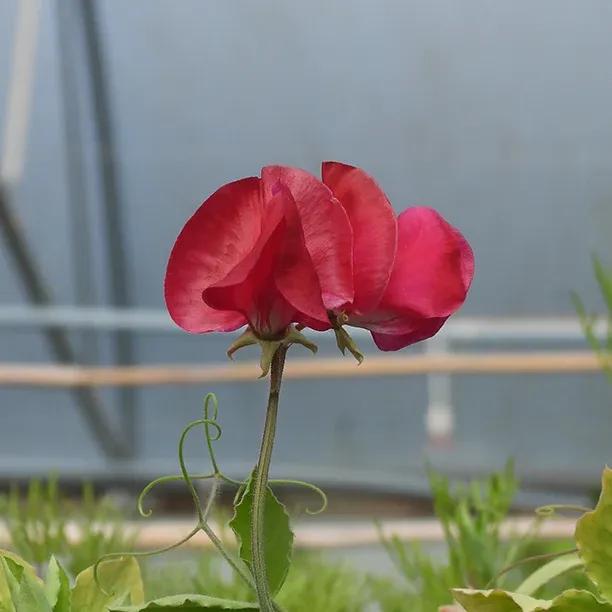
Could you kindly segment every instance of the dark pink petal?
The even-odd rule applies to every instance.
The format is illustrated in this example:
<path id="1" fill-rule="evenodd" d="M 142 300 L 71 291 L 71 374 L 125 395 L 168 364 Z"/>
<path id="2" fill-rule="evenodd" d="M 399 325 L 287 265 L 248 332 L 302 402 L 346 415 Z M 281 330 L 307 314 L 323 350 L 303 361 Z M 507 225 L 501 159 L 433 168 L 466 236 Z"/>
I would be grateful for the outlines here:
<path id="1" fill-rule="evenodd" d="M 414 329 L 407 333 L 395 335 L 372 332 L 373 339 L 378 348 L 384 351 L 393 351 L 401 349 L 413 344 L 430 338 L 436 334 L 444 324 L 448 317 L 435 318 L 424 319 L 419 322 L 414 321 Z"/>
<path id="2" fill-rule="evenodd" d="M 279 183 L 288 187 L 295 201 L 303 230 L 305 244 L 319 281 L 322 300 L 327 310 L 340 309 L 353 300 L 352 241 L 352 232 L 348 218 L 343 208 L 333 197 L 330 190 L 315 177 L 301 169 L 277 166 L 269 166 L 262 169 L 262 181 L 266 201 L 270 201 L 278 189 Z"/>
<path id="3" fill-rule="evenodd" d="M 189 332 L 228 331 L 236 329 L 246 323 L 244 315 L 238 311 L 217 312 L 203 303 L 202 294 L 205 289 L 220 281 L 249 256 L 257 244 L 262 231 L 263 207 L 259 178 L 246 178 L 223 186 L 206 200 L 188 221 L 176 240 L 169 259 L 164 286 L 165 300 L 172 319 L 181 327 Z"/>
<path id="4" fill-rule="evenodd" d="M 273 273 L 281 247 L 286 223 L 283 219 L 268 238 L 255 263 L 246 277 L 236 284 L 227 284 L 224 280 L 215 286 L 207 288 L 203 294 L 204 301 L 213 308 L 224 311 L 238 311 L 244 315 L 255 332 L 262 337 L 274 337 L 283 332 L 295 317 L 295 310 L 283 297 L 275 286 Z"/>
<path id="5" fill-rule="evenodd" d="M 299 315 L 296 321 L 319 330 L 329 329 L 330 325 L 327 311 L 323 303 L 319 281 L 310 256 L 306 248 L 303 231 L 294 198 L 287 187 L 283 185 L 275 197 L 278 202 L 275 206 L 284 208 L 285 229 L 275 270 L 275 281 L 278 289 L 284 297 L 296 310 Z"/>
<path id="6" fill-rule="evenodd" d="M 394 211 L 386 196 L 374 179 L 359 168 L 336 162 L 323 162 L 322 167 L 322 178 L 346 211 L 353 229 L 353 254 L 354 298 L 351 311 L 357 314 L 365 313 L 375 308 L 379 302 L 388 284 L 396 252 L 397 240 L 397 223 Z"/>
<path id="7" fill-rule="evenodd" d="M 379 306 L 380 310 L 394 313 L 400 316 L 404 313 L 423 318 L 447 317 L 459 308 L 465 300 L 474 273 L 474 260 L 472 251 L 465 238 L 438 213 L 433 209 L 421 207 L 406 209 L 398 218 L 398 245 L 394 267 L 387 288 Z"/>

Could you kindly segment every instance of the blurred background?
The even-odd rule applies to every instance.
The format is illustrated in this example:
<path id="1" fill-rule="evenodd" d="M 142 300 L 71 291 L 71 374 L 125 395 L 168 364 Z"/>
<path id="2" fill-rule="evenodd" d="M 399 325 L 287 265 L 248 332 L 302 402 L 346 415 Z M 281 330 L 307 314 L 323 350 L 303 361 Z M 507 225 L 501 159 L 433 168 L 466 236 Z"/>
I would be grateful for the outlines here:
<path id="1" fill-rule="evenodd" d="M 412 204 L 433 206 L 462 231 L 476 251 L 476 276 L 467 304 L 434 340 L 390 357 L 402 364 L 392 375 L 366 370 L 339 375 L 286 380 L 273 466 L 275 475 L 310 479 L 327 488 L 342 511 L 366 514 L 411 512 L 430 496 L 425 470 L 428 464 L 459 479 L 483 474 L 515 457 L 525 503 L 588 496 L 610 456 L 610 390 L 587 345 L 570 296 L 574 290 L 595 313 L 605 310 L 591 267 L 592 252 L 608 263 L 612 257 L 612 74 L 610 69 L 612 5 L 607 1 L 473 2 L 397 0 L 290 3 L 279 1 L 73 1 L 1 0 L 0 7 L 0 155 L 2 206 L 0 250 L 0 478 L 5 482 L 56 473 L 66 482 L 86 480 L 130 492 L 155 475 L 176 472 L 176 441 L 183 427 L 200 414 L 204 393 L 217 392 L 224 435 L 218 446 L 221 464 L 230 475 L 244 477 L 254 464 L 263 420 L 266 382 L 216 380 L 209 366 L 223 365 L 231 336 L 190 336 L 173 327 L 164 309 L 162 285 L 168 251 L 185 220 L 217 186 L 273 163 L 296 165 L 318 174 L 321 159 L 334 159 L 361 166 L 377 178 L 398 211 Z M 183 364 L 197 366 L 201 378 L 190 384 L 71 387 L 82 366 L 157 366 L 152 381 Z M 207 470 L 199 439 L 190 452 L 194 470 Z M 320 356 L 340 358 L 330 337 L 320 336 Z M 377 356 L 365 334 L 358 339 L 368 355 Z M 468 373 L 464 357 L 484 356 Z M 314 360 L 295 348 L 292 359 Z M 433 360 L 447 365 L 426 373 Z"/>

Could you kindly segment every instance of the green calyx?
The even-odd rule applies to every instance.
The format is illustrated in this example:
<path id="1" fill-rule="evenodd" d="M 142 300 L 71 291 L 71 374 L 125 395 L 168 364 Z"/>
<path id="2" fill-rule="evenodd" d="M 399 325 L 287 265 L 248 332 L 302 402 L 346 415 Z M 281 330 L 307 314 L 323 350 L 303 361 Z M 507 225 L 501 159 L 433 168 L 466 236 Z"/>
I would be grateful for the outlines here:
<path id="1" fill-rule="evenodd" d="M 360 350 L 356 343 L 347 331 L 340 325 L 334 326 L 334 331 L 335 332 L 337 346 L 344 356 L 347 350 L 355 357 L 359 365 L 364 361 L 364 355 Z"/>
<path id="2" fill-rule="evenodd" d="M 288 347 L 294 344 L 298 344 L 307 348 L 315 355 L 319 347 L 307 338 L 304 334 L 293 326 L 289 326 L 282 338 L 273 340 L 260 338 L 254 333 L 250 327 L 237 338 L 227 350 L 228 357 L 232 359 L 235 352 L 242 348 L 258 344 L 261 348 L 260 365 L 262 373 L 260 378 L 266 377 L 270 370 L 272 360 L 279 347 L 283 346 Z"/>

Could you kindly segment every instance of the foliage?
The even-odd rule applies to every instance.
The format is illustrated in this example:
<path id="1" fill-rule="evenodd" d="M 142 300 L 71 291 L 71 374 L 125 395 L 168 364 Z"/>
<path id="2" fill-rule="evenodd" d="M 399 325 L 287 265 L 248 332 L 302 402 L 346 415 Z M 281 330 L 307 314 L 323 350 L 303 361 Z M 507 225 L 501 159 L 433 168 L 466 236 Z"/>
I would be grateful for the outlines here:
<path id="1" fill-rule="evenodd" d="M 330 561 L 314 553 L 298 552 L 294 557 L 293 563 L 284 585 L 278 596 L 278 603 L 292 612 L 365 612 L 368 603 L 375 600 L 364 575 L 355 569 L 340 563 Z M 201 553 L 196 563 L 185 561 L 177 561 L 153 567 L 149 564 L 143 566 L 144 579 L 148 597 L 157 598 L 179 592 L 214 593 L 221 598 L 252 601 L 255 595 L 235 574 L 226 572 L 217 558 L 208 553 Z"/>
<path id="2" fill-rule="evenodd" d="M 110 612 L 141 612 L 147 610 L 158 610 L 162 609 L 168 612 L 177 610 L 192 611 L 200 609 L 205 609 L 211 612 L 222 612 L 228 610 L 232 610 L 235 612 L 247 612 L 250 610 L 260 609 L 258 605 L 254 603 L 235 601 L 199 595 L 174 595 L 166 597 L 141 605 L 111 608 Z"/>
<path id="3" fill-rule="evenodd" d="M 0 497 L 0 516 L 7 526 L 12 549 L 33 564 L 42 565 L 53 556 L 57 557 L 71 574 L 75 575 L 94 563 L 103 555 L 128 549 L 132 546 L 136 534 L 128 532 L 125 526 L 124 514 L 110 498 L 96 496 L 91 484 L 84 484 L 80 501 L 74 501 L 62 494 L 56 478 L 52 477 L 46 481 L 30 480 L 24 495 L 18 487 L 12 487 L 8 494 Z"/>
<path id="4" fill-rule="evenodd" d="M 599 258 L 594 255 L 593 260 L 594 274 L 600 289 L 607 311 L 607 330 L 605 338 L 602 342 L 597 334 L 595 328 L 597 317 L 588 313 L 582 301 L 577 294 L 573 294 L 573 300 L 582 324 L 583 329 L 586 337 L 593 350 L 598 354 L 605 372 L 612 382 L 612 269 L 606 268 Z"/>
<path id="5" fill-rule="evenodd" d="M 577 557 L 572 554 L 566 563 L 550 563 L 534 573 L 538 578 L 525 581 L 514 593 L 498 590 L 470 590 L 458 589 L 454 591 L 455 599 L 469 612 L 539 612 L 545 610 L 556 612 L 585 611 L 612 612 L 612 581 L 611 577 L 612 551 L 612 482 L 612 469 L 605 468 L 602 479 L 602 490 L 600 498 L 595 509 L 586 513 L 578 520 L 575 533 Z M 572 589 L 566 590 L 550 600 L 534 599 L 535 592 L 545 581 L 576 567 L 585 572 L 596 587 L 596 592 Z"/>
<path id="6" fill-rule="evenodd" d="M 288 513 L 283 505 L 268 486 L 266 492 L 264 513 L 265 513 L 264 531 L 265 545 L 266 573 L 272 595 L 276 594 L 283 585 L 290 567 L 294 535 L 290 527 Z M 244 488 L 234 508 L 234 516 L 229 523 L 237 538 L 240 546 L 240 557 L 251 568 L 252 551 L 251 530 L 253 507 L 253 476 Z"/>
<path id="7" fill-rule="evenodd" d="M 110 608 L 126 603 L 141 605 L 143 600 L 143 586 L 138 565 L 133 558 L 126 557 L 102 563 L 99 568 L 99 585 L 94 578 L 94 567 L 87 568 L 77 576 L 73 585 L 59 562 L 52 556 L 47 568 L 45 581 L 38 576 L 33 567 L 17 556 L 3 551 L 0 554 L 0 609 L 4 612 L 107 612 Z"/>
<path id="8" fill-rule="evenodd" d="M 382 601 L 384 610 L 400 611 L 408 608 L 417 612 L 428 612 L 448 603 L 453 585 L 462 584 L 483 588 L 492 582 L 502 584 L 506 576 L 496 578 L 499 568 L 511 563 L 521 556 L 537 535 L 538 518 L 534 522 L 534 527 L 531 534 L 524 538 L 505 541 L 500 536 L 501 524 L 508 515 L 517 489 L 517 482 L 513 465 L 510 461 L 504 470 L 492 474 L 486 479 L 452 487 L 446 477 L 430 469 L 430 484 L 434 501 L 434 509 L 444 531 L 448 563 L 437 562 L 424 552 L 418 544 L 402 542 L 398 537 L 382 538 L 383 543 L 398 572 L 403 578 L 403 584 L 398 584 L 385 578 L 371 580 L 372 589 L 378 599 Z"/>
<path id="9" fill-rule="evenodd" d="M 508 516 L 518 485 L 512 462 L 508 462 L 505 470 L 491 474 L 484 482 L 475 481 L 452 492 L 447 479 L 435 473 L 429 474 L 434 503 L 435 512 L 443 528 L 453 576 L 461 578 L 464 585 L 486 585 L 494 579 L 499 568 L 500 560 L 504 564 L 512 563 L 516 558 L 518 553 L 517 546 L 504 544 L 500 537 L 500 528 L 504 519 Z"/>

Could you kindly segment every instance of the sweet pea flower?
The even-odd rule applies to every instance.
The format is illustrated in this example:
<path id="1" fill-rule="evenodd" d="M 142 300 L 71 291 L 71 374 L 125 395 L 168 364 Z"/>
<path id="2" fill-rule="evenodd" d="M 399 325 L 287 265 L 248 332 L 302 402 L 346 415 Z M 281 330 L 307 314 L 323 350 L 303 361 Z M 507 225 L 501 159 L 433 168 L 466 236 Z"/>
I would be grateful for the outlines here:
<path id="1" fill-rule="evenodd" d="M 333 197 L 328 187 L 307 172 L 292 168 L 271 166 L 263 169 L 260 177 L 250 177 L 226 184 L 210 196 L 186 223 L 179 235 L 170 254 L 165 281 L 165 300 L 172 319 L 187 332 L 233 331 L 248 324 L 247 333 L 230 349 L 229 354 L 244 345 L 265 342 L 269 353 L 291 332 L 292 339 L 313 348 L 290 324 L 294 323 L 320 330 L 330 329 L 329 311 L 343 308 L 353 300 L 352 231 L 346 212 Z"/>
<path id="2" fill-rule="evenodd" d="M 343 325 L 350 325 L 370 330 L 377 346 L 383 350 L 396 350 L 433 336 L 464 301 L 474 273 L 473 252 L 461 234 L 432 209 L 413 206 L 397 216 L 383 191 L 371 177 L 359 168 L 336 162 L 324 162 L 321 181 L 299 168 L 276 166 L 263 167 L 260 177 L 245 178 L 223 186 L 207 199 L 185 224 L 172 249 L 165 278 L 165 298 L 171 317 L 181 328 L 193 333 L 235 330 L 248 324 L 248 329 L 228 351 L 230 355 L 238 348 L 259 342 L 264 350 L 261 367 L 265 372 L 280 341 L 298 342 L 315 349 L 297 330 L 306 327 L 321 331 L 333 328 L 341 351 L 349 350 L 360 361 L 364 358 Z"/>
<path id="3" fill-rule="evenodd" d="M 362 355 L 341 325 L 346 324 L 369 329 L 375 343 L 383 351 L 397 350 L 433 336 L 445 322 L 464 302 L 474 274 L 474 259 L 472 250 L 465 238 L 436 211 L 425 207 L 412 207 L 401 213 L 397 218 L 385 194 L 372 177 L 359 168 L 336 162 L 324 162 L 322 166 L 322 179 L 347 213 L 353 230 L 353 266 L 354 296 L 351 304 L 341 309 L 334 309 L 330 316 L 335 329 L 339 346 L 343 352 L 348 349 L 361 361 Z"/>

